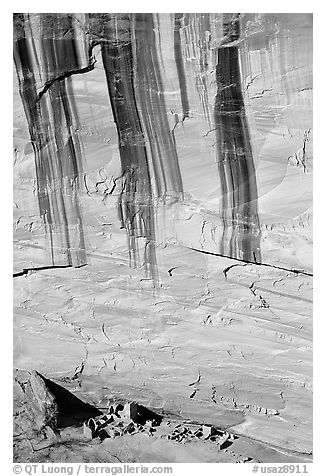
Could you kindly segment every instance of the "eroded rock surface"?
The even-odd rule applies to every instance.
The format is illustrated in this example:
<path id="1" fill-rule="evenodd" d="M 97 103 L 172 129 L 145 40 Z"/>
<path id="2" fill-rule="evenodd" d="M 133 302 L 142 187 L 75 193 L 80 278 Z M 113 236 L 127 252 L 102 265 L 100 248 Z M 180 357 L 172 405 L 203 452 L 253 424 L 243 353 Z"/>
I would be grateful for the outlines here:
<path id="1" fill-rule="evenodd" d="M 15 70 L 14 107 L 14 363 L 19 372 L 14 388 L 16 421 L 22 411 L 26 422 L 15 430 L 16 461 L 89 461 L 260 462 L 310 461 L 312 447 L 312 19 L 310 14 L 132 14 L 15 14 L 14 19 L 14 48 Z M 183 428 L 175 433 L 184 443 L 138 432 L 92 442 L 83 435 L 84 416 L 69 422 L 70 408 L 63 425 L 55 384 L 71 393 L 62 399 L 74 406 L 73 396 L 103 414 L 111 401 L 135 402 Z M 214 427 L 223 434 L 236 435 L 231 446 L 216 451 L 216 441 L 186 438 L 192 424 L 203 433 Z M 43 441 L 40 448 L 33 439 L 36 433 Z"/>

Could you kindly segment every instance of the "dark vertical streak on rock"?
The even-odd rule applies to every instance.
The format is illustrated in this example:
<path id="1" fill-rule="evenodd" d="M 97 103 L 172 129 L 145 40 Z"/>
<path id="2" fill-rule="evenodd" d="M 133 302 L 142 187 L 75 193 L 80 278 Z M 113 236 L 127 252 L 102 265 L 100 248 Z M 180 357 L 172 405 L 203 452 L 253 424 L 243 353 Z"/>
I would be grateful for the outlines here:
<path id="1" fill-rule="evenodd" d="M 233 43 L 240 38 L 240 25 L 238 15 L 225 14 L 223 21 L 223 30 L 224 36 L 218 51 L 218 62 L 216 69 L 217 90 L 214 113 L 216 133 L 216 145 L 218 165 L 222 194 L 222 217 L 224 228 L 221 244 L 221 253 L 247 260 L 260 262 L 260 233 L 257 206 L 257 188 L 255 168 L 252 153 L 249 130 L 245 112 L 241 83 L 238 46 Z"/>
<path id="2" fill-rule="evenodd" d="M 195 70 L 195 76 L 196 88 L 202 105 L 205 118 L 209 129 L 212 129 L 212 122 L 209 103 L 210 104 L 208 92 L 208 83 L 210 78 L 210 74 L 208 60 L 208 56 L 211 49 L 210 16 L 209 12 L 204 14 L 184 14 L 184 25 L 185 49 L 186 47 L 188 57 L 195 58 L 196 61 L 192 63 Z"/>
<path id="3" fill-rule="evenodd" d="M 179 83 L 183 116 L 183 120 L 189 116 L 189 110 L 190 112 L 187 90 L 187 85 L 182 52 L 180 31 L 181 25 L 181 19 L 183 18 L 183 14 L 179 13 L 174 13 L 174 54 Z"/>
<path id="4" fill-rule="evenodd" d="M 114 14 L 105 16 L 104 23 L 103 39 L 101 45 L 103 62 L 114 119 L 117 129 L 119 140 L 119 146 L 123 183 L 122 189 L 119 198 L 119 215 L 122 227 L 126 229 L 128 234 L 130 258 L 135 267 L 139 261 L 138 256 L 138 238 L 142 237 L 146 238 L 144 262 L 146 268 L 151 274 L 155 285 L 157 281 L 156 273 L 155 236 L 155 226 L 151 184 L 147 154 L 143 132 L 136 102 L 134 87 L 134 64 L 131 41 L 131 22 L 128 14 Z"/>
<path id="5" fill-rule="evenodd" d="M 14 56 L 19 82 L 19 88 L 28 124 L 30 136 L 34 148 L 37 183 L 37 190 L 40 214 L 50 239 L 51 259 L 53 265 L 62 264 L 62 260 L 69 265 L 80 266 L 86 264 L 85 243 L 78 199 L 79 184 L 79 176 L 82 172 L 81 149 L 78 136 L 73 132 L 72 112 L 67 89 L 71 91 L 70 78 L 53 83 L 44 96 L 40 100 L 37 88 L 36 74 L 44 76 L 45 82 L 59 76 L 64 72 L 81 68 L 77 52 L 73 25 L 71 16 L 40 14 L 40 30 L 38 39 L 43 54 L 38 57 L 28 18 L 22 14 L 14 17 Z M 63 38 L 63 30 L 70 32 Z"/>
<path id="6" fill-rule="evenodd" d="M 176 146 L 172 136 L 168 121 L 164 96 L 164 89 L 160 71 L 157 51 L 155 41 L 154 25 L 153 14 L 133 14 L 135 42 L 136 62 L 136 84 L 140 108 L 141 118 L 150 146 L 154 176 L 156 194 L 160 197 L 164 197 L 168 196 L 177 199 L 181 198 L 183 193 L 183 187 Z"/>
<path id="7" fill-rule="evenodd" d="M 158 51 L 160 58 L 160 59 L 161 64 L 163 71 L 165 67 L 164 62 L 162 48 L 162 44 L 161 25 L 160 15 L 158 12 L 155 16 L 156 25 L 157 25 L 156 31 L 158 39 Z"/>
<path id="8" fill-rule="evenodd" d="M 199 78 L 199 85 L 197 82 L 197 87 L 202 104 L 206 120 L 210 129 L 212 127 L 212 123 L 208 90 L 209 89 L 208 84 L 210 76 L 208 59 L 208 55 L 211 48 L 211 35 L 210 31 L 211 27 L 210 22 L 210 14 L 205 14 L 201 15 L 199 22 L 200 30 L 199 47 L 199 51 L 200 55 L 199 60 L 200 73 Z"/>

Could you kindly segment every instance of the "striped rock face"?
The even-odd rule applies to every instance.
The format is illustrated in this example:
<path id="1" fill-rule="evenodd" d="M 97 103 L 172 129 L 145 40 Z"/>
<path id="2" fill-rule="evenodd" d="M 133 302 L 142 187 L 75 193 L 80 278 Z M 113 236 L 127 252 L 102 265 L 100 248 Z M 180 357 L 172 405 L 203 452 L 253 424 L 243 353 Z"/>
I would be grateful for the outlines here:
<path id="1" fill-rule="evenodd" d="M 111 394 L 205 425 L 236 429 L 236 433 L 304 454 L 311 453 L 312 159 L 312 14 L 134 13 L 14 14 L 14 189 L 15 367 L 65 379 L 90 392 L 98 403 L 103 398 L 105 382 L 109 380 Z"/>

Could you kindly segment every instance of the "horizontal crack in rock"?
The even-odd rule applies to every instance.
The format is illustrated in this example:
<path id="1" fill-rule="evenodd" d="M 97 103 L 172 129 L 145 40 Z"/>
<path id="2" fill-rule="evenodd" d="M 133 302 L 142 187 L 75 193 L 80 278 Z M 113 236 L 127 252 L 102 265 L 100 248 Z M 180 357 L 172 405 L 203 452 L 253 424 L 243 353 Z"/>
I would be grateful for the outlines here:
<path id="1" fill-rule="evenodd" d="M 13 272 L 13 277 L 27 276 L 29 272 L 34 271 L 40 271 L 54 269 L 59 269 L 72 268 L 73 266 L 69 264 L 69 265 L 48 266 L 39 267 L 25 268 L 20 272 L 14 273 Z M 76 266 L 74 267 L 76 268 L 80 268 L 85 266 L 88 264 L 82 264 L 84 265 Z"/>

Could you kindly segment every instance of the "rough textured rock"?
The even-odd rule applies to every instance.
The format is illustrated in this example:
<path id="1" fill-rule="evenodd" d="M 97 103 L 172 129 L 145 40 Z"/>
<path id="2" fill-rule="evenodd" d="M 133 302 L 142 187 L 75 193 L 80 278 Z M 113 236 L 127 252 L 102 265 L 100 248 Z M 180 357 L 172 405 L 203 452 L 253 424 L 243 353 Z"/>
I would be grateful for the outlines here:
<path id="1" fill-rule="evenodd" d="M 39 431 L 49 427 L 53 430 L 57 429 L 58 421 L 58 412 L 59 414 L 58 404 L 55 397 L 47 387 L 43 378 L 38 372 L 32 371 L 29 376 L 28 380 L 25 382 L 20 381 L 18 376 L 16 376 L 16 381 L 21 387 L 25 395 L 26 399 L 25 409 L 28 420 L 32 423 L 32 428 Z"/>
<path id="2" fill-rule="evenodd" d="M 85 403 L 63 387 L 46 378 L 36 371 L 28 372 L 16 371 L 15 380 L 15 405 L 18 410 L 15 415 L 14 423 L 33 439 L 38 436 L 43 434 L 48 441 L 60 435 L 59 429 L 71 426 L 80 425 L 85 419 L 97 416 L 103 413 L 89 403 Z"/>
<path id="3" fill-rule="evenodd" d="M 14 105 L 14 359 L 17 369 L 37 370 L 100 410 L 112 398 L 136 402 L 159 413 L 206 426 L 215 426 L 243 437 L 232 444 L 237 455 L 219 453 L 220 462 L 250 457 L 264 461 L 309 459 L 312 449 L 312 16 L 308 14 L 180 14 L 15 14 L 14 19 L 14 48 L 15 70 Z M 103 443 L 112 456 L 84 447 L 85 439 L 71 432 L 72 450 L 50 448 L 50 458 L 78 459 L 81 445 L 86 459 L 134 461 L 163 460 L 171 449 L 171 460 L 215 461 L 215 449 L 202 441 L 181 452 L 168 440 L 164 451 L 155 440 L 145 449 L 142 435 L 126 436 L 124 448 L 114 441 Z M 16 407 L 24 398 L 17 387 Z"/>

